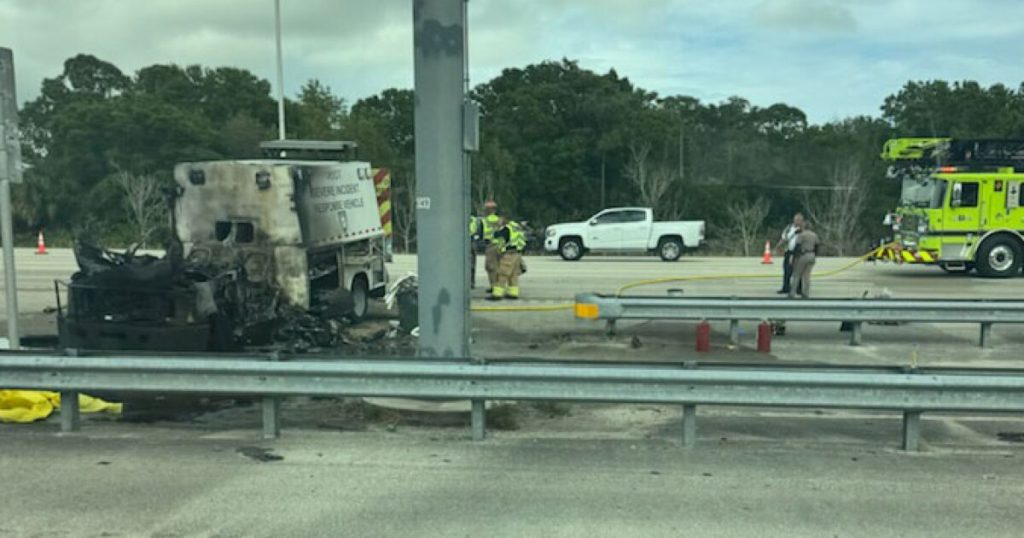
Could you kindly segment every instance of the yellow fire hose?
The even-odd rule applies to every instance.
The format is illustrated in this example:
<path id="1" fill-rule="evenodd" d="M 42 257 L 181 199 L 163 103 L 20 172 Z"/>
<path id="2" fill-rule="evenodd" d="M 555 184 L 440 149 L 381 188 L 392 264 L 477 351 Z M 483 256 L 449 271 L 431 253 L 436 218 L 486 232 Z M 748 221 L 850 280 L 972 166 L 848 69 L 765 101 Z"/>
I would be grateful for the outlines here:
<path id="1" fill-rule="evenodd" d="M 668 283 L 718 280 L 729 279 L 759 279 L 778 278 L 778 274 L 717 274 L 715 275 L 698 275 L 642 280 L 627 283 L 617 289 L 615 295 L 620 296 L 625 291 L 639 287 Z M 492 306 L 486 305 L 472 306 L 471 310 L 475 312 L 540 312 L 570 310 L 574 309 L 575 303 L 561 303 L 548 305 L 524 305 Z M 881 247 L 877 247 L 841 267 L 813 274 L 817 278 L 825 278 L 835 276 L 848 270 L 876 255 L 881 251 L 895 245 L 892 243 Z"/>

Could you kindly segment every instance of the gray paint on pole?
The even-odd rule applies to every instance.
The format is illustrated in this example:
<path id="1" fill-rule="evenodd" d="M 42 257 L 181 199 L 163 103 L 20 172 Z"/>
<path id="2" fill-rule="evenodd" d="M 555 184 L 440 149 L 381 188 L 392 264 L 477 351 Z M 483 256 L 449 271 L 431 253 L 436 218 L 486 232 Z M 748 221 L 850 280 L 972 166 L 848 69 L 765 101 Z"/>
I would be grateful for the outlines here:
<path id="1" fill-rule="evenodd" d="M 469 310 L 467 246 L 468 242 L 469 194 L 464 174 L 463 138 L 464 54 L 463 0 L 413 0 L 415 95 L 415 169 L 417 181 L 416 202 L 420 329 L 418 354 L 422 357 L 468 357 Z"/>
<path id="2" fill-rule="evenodd" d="M 0 48 L 0 240 L 3 244 L 3 257 L 5 281 L 5 296 L 8 340 L 11 349 L 20 348 L 20 338 L 17 320 L 18 309 L 17 300 L 17 289 L 14 257 L 11 198 L 10 184 L 20 180 L 20 140 L 18 128 L 13 56 L 11 49 Z"/>

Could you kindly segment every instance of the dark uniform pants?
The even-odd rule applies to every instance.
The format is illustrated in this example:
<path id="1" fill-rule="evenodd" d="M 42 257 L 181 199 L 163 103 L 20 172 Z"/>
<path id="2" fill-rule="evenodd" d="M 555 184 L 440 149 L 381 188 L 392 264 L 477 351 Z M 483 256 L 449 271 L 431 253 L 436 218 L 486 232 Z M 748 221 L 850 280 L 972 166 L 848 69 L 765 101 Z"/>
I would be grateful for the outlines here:
<path id="1" fill-rule="evenodd" d="M 789 293 L 791 288 L 790 287 L 793 274 L 793 252 L 788 250 L 785 253 L 783 261 L 783 282 L 781 290 L 784 293 Z"/>

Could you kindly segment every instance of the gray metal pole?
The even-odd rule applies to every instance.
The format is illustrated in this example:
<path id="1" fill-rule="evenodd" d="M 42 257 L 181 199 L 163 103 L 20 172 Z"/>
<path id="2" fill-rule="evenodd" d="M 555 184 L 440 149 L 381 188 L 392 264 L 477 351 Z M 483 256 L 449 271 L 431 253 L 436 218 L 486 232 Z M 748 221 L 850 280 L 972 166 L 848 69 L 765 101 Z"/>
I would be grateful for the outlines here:
<path id="1" fill-rule="evenodd" d="M 17 173 L 14 168 L 19 165 L 20 152 L 16 145 L 18 129 L 13 56 L 11 49 L 0 48 L 0 239 L 3 243 L 3 252 L 6 312 L 8 340 L 11 349 L 20 348 L 20 336 L 18 326 L 17 286 L 16 279 L 13 240 L 13 229 L 10 185 Z"/>
<path id="2" fill-rule="evenodd" d="M 276 48 L 276 66 L 278 98 L 278 135 L 280 140 L 286 140 L 285 120 L 284 91 L 283 60 L 282 50 L 281 21 L 280 0 L 275 0 L 275 26 Z"/>
<path id="3" fill-rule="evenodd" d="M 468 194 L 464 174 L 463 135 L 464 69 L 463 0 L 415 0 L 413 4 L 415 95 L 415 152 L 419 294 L 419 355 L 423 357 L 468 357 L 468 266 L 465 253 L 468 240 Z"/>

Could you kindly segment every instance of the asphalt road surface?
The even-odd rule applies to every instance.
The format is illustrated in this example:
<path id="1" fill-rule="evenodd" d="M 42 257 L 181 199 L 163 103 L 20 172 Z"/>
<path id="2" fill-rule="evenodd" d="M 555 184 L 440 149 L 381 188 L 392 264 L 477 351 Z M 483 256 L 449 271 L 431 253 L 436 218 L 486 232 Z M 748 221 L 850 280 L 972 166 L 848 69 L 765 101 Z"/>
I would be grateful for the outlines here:
<path id="1" fill-rule="evenodd" d="M 294 398 L 283 403 L 284 438 L 270 442 L 259 439 L 259 408 L 252 406 L 127 422 L 109 417 L 87 416 L 81 434 L 59 435 L 55 418 L 31 425 L 0 425 L 0 536 L 854 536 L 1021 536 L 1024 422 L 1018 417 L 924 416 L 921 454 L 898 451 L 900 425 L 897 413 L 823 412 L 701 407 L 698 446 L 690 451 L 679 447 L 679 410 L 668 406 L 602 405 L 526 408 L 513 430 L 495 431 L 481 444 L 467 441 L 467 426 L 424 425 L 393 417 L 355 426 L 340 418 L 342 402 Z M 741 346 L 728 346 L 725 324 L 715 324 L 710 354 L 693 351 L 693 323 L 637 322 L 620 324 L 618 336 L 608 338 L 602 325 L 573 319 L 570 312 L 474 312 L 473 351 L 480 356 L 529 356 L 555 359 L 765 361 L 900 364 L 1018 365 L 1024 338 L 1017 327 L 996 325 L 991 349 L 977 349 L 977 325 L 866 326 L 865 345 L 851 348 L 833 324 L 790 324 L 787 336 L 774 339 L 771 354 L 753 352 L 753 324 L 744 324 Z M 721 279 L 654 286 L 636 292 L 659 294 L 678 287 L 688 295 L 774 296 L 780 265 L 762 266 L 759 259 L 687 258 L 672 264 L 652 258 L 590 258 L 571 263 L 555 258 L 530 258 L 523 284 L 526 306 L 566 302 L 577 292 L 610 291 L 632 280 L 699 275 L 725 276 Z M 936 268 L 861 264 L 835 277 L 818 279 L 813 290 L 817 296 L 853 297 L 887 288 L 897 297 L 1021 297 L 1024 279 L 992 280 L 944 274 Z M 19 305 L 27 320 L 52 319 L 40 311 L 54 304 L 53 279 L 67 279 L 76 268 L 70 251 L 55 248 L 47 257 L 19 250 Z M 394 276 L 416 268 L 414 257 L 398 256 L 391 269 Z M 820 271 L 845 265 L 850 260 L 824 259 Z M 475 298 L 483 297 L 483 270 Z M 765 278 L 736 278 L 733 274 L 755 274 Z"/>
<path id="2" fill-rule="evenodd" d="M 641 280 L 677 277 L 716 276 L 715 280 L 672 283 L 638 288 L 629 293 L 662 294 L 669 288 L 683 289 L 687 295 L 772 296 L 781 284 L 781 277 L 773 280 L 772 275 L 781 275 L 781 260 L 772 265 L 762 265 L 759 258 L 724 258 L 684 257 L 679 262 L 666 263 L 655 257 L 588 257 L 576 262 L 567 262 L 552 256 L 527 258 L 528 271 L 521 281 L 524 299 L 542 301 L 570 301 L 576 293 L 593 291 L 612 292 L 624 284 Z M 1024 297 L 1024 278 L 996 280 L 960 275 L 949 275 L 934 267 L 867 263 L 858 265 L 838 275 L 813 280 L 813 293 L 821 297 L 852 297 L 886 288 L 900 297 L 994 298 Z M 47 256 L 36 255 L 33 249 L 16 249 L 20 312 L 38 312 L 48 306 L 55 306 L 54 280 L 68 280 L 77 268 L 70 249 L 50 249 Z M 398 255 L 389 267 L 392 278 L 417 269 L 415 256 Z M 852 258 L 821 258 L 815 272 L 824 272 L 848 265 Z M 482 299 L 487 284 L 481 257 L 478 262 L 476 299 Z"/>
<path id="3" fill-rule="evenodd" d="M 51 425 L 0 426 L 0 482 L 5 486 L 0 511 L 0 536 L 353 536 L 491 536 L 618 537 L 625 536 L 906 537 L 1019 536 L 1024 520 L 1020 505 L 1024 453 L 1017 448 L 983 449 L 946 448 L 923 454 L 906 455 L 875 439 L 860 439 L 858 429 L 833 420 L 818 420 L 827 430 L 801 440 L 733 440 L 729 428 L 745 429 L 742 424 L 721 424 L 704 433 L 703 446 L 687 451 L 668 439 L 580 439 L 537 431 L 500 433 L 482 443 L 465 440 L 464 430 L 405 428 L 392 432 L 289 430 L 280 441 L 260 442 L 253 431 L 207 431 L 201 424 L 189 426 L 87 423 L 83 434 L 54 436 Z M 747 420 L 748 430 L 764 419 Z"/>

